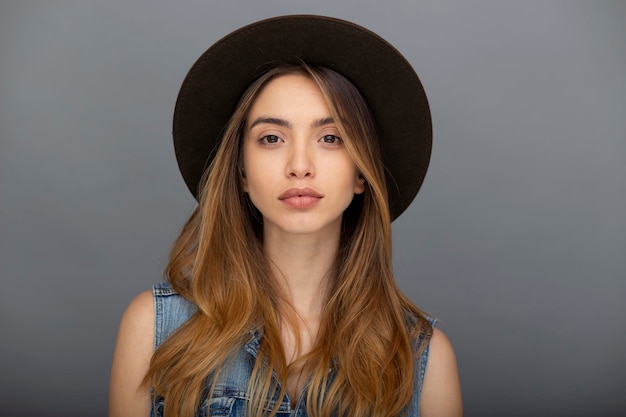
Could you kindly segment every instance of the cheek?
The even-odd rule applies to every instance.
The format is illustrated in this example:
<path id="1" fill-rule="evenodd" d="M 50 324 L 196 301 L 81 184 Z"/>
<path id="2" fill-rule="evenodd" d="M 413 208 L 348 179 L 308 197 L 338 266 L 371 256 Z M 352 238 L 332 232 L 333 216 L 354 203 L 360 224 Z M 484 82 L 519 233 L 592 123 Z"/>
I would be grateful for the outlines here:
<path id="1" fill-rule="evenodd" d="M 337 161 L 334 165 L 338 175 L 341 175 L 345 182 L 351 184 L 349 185 L 355 186 L 358 182 L 359 176 L 358 171 L 355 164 L 350 157 L 346 155 L 342 159 L 341 161 Z"/>
<path id="2" fill-rule="evenodd" d="M 262 204 L 262 201 L 272 194 L 272 183 L 271 179 L 276 175 L 275 169 L 275 165 L 264 163 L 264 161 L 257 159 L 252 160 L 244 158 L 243 169 L 245 173 L 245 177 L 242 178 L 242 183 L 244 191 L 248 194 L 250 199 L 258 209 L 259 204 Z"/>
<path id="3" fill-rule="evenodd" d="M 268 192 L 263 189 L 264 184 L 249 175 L 247 171 L 246 172 L 247 177 L 243 179 L 244 191 L 247 195 L 249 200 L 255 208 L 263 214 L 267 205 L 266 201 L 268 200 L 266 196 L 267 196 Z"/>
<path id="4" fill-rule="evenodd" d="M 354 161 L 347 151 L 346 151 L 341 160 L 340 164 L 336 164 L 336 166 L 341 166 L 341 171 L 342 175 L 349 183 L 349 185 L 352 189 L 355 194 L 360 194 L 364 192 L 365 188 L 365 179 L 361 176 L 357 167 Z"/>

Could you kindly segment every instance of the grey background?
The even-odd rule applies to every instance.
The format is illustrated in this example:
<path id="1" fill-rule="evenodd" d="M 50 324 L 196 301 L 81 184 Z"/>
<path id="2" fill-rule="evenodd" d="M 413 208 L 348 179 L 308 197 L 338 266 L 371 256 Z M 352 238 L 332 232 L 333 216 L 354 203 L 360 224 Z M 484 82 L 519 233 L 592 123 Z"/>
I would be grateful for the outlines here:
<path id="1" fill-rule="evenodd" d="M 129 300 L 161 278 L 169 246 L 195 204 L 178 173 L 171 143 L 171 115 L 180 83 L 193 62 L 213 41 L 240 26 L 265 17 L 294 13 L 326 14 L 351 20 L 378 32 L 401 50 L 417 70 L 430 98 L 434 124 L 434 149 L 429 174 L 415 203 L 394 224 L 395 264 L 399 283 L 416 303 L 438 318 L 456 348 L 467 416 L 625 416 L 626 280 L 626 2 L 620 1 L 342 1 L 89 1 L 13 1 L 2 1 L 0 8 L 0 303 L 0 416 L 105 416 L 109 370 L 118 322 Z"/>

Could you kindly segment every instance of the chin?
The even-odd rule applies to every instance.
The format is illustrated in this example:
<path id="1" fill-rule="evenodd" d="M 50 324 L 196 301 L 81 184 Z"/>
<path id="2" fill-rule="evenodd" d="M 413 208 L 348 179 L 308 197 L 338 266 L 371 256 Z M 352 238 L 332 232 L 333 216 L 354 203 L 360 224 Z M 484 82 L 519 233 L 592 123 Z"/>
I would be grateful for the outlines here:
<path id="1" fill-rule="evenodd" d="M 271 227 L 276 229 L 280 233 L 296 235 L 312 235 L 319 234 L 328 237 L 335 234 L 340 234 L 341 228 L 341 218 L 329 222 L 309 221 L 302 221 L 304 219 L 299 219 L 300 221 L 286 222 L 282 219 L 283 221 L 279 223 L 268 224 L 268 222 L 265 223 L 266 227 Z"/>

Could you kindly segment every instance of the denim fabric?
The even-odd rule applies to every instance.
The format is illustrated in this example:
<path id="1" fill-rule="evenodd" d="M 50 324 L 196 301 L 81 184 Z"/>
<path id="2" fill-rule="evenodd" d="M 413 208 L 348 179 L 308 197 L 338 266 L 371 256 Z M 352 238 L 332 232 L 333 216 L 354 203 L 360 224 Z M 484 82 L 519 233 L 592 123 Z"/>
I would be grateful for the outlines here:
<path id="1" fill-rule="evenodd" d="M 205 397 L 197 413 L 197 417 L 219 416 L 242 417 L 246 414 L 247 387 L 258 351 L 260 343 L 260 334 L 251 331 L 249 341 L 225 364 L 218 378 L 212 398 Z M 196 310 L 194 305 L 175 292 L 168 283 L 160 283 L 153 286 L 153 291 L 155 310 L 155 349 L 175 330 L 193 315 Z M 419 399 L 427 363 L 429 351 L 428 345 L 416 362 L 414 387 L 408 417 L 419 417 Z M 301 395 L 292 411 L 291 400 L 287 394 L 279 407 L 276 417 L 307 417 L 306 407 L 303 401 L 304 395 Z M 156 398 L 151 411 L 151 417 L 163 417 L 163 402 L 162 398 Z M 273 398 L 268 404 L 269 411 L 276 405 L 277 398 Z M 207 378 L 207 391 L 213 380 L 211 374 Z M 431 325 L 435 326 L 436 320 L 428 318 Z M 417 347 L 422 341 L 422 336 L 417 342 Z"/>

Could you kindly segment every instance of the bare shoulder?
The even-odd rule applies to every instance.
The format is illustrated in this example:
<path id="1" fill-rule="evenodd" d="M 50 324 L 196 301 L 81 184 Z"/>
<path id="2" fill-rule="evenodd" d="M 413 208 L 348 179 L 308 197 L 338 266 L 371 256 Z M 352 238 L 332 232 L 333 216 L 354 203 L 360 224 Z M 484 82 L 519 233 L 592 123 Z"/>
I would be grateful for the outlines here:
<path id="1" fill-rule="evenodd" d="M 109 393 L 109 417 L 127 416 L 134 417 L 150 416 L 150 393 L 149 388 L 141 383 L 148 369 L 153 352 L 154 340 L 154 306 L 152 292 L 147 290 L 134 298 L 125 311 L 120 323 L 112 366 Z"/>
<path id="2" fill-rule="evenodd" d="M 154 324 L 154 304 L 153 295 L 151 290 L 148 290 L 141 293 L 132 300 L 125 311 L 122 320 L 121 325 L 138 325 L 142 326 L 149 323 L 151 332 L 153 333 L 152 325 Z"/>
<path id="3" fill-rule="evenodd" d="M 420 417 L 462 417 L 462 397 L 456 359 L 453 347 L 447 336 L 440 330 L 435 327 L 430 343 L 430 348 L 420 401 Z"/>

